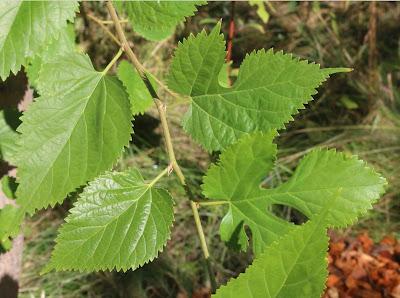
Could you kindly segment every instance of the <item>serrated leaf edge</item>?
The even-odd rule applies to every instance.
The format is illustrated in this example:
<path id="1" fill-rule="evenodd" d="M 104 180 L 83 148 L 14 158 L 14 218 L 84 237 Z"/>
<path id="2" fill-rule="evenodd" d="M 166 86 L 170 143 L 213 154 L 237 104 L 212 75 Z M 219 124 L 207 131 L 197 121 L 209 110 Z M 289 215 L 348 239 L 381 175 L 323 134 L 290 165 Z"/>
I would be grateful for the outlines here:
<path id="1" fill-rule="evenodd" d="M 102 266 L 94 268 L 95 267 L 75 268 L 68 268 L 53 264 L 49 263 L 41 270 L 40 274 L 43 275 L 48 273 L 54 270 L 56 272 L 70 271 L 84 273 L 82 272 L 105 271 L 110 271 L 115 270 L 119 273 L 121 271 L 125 273 L 129 270 L 134 270 L 143 266 L 151 262 L 161 254 L 164 250 L 171 238 L 172 230 L 174 226 L 175 219 L 175 215 L 173 211 L 171 225 L 169 225 L 169 233 L 167 238 L 165 242 L 161 248 L 157 252 L 154 256 L 146 261 L 140 263 L 135 267 L 120 267 L 114 266 L 112 267 Z M 97 177 L 93 180 L 89 181 L 85 187 L 89 187 L 95 184 L 95 180 L 103 178 L 109 178 L 109 175 L 114 176 L 125 172 L 107 171 Z M 168 194 L 173 206 L 176 204 L 170 192 L 166 189 L 159 187 L 154 187 L 154 189 L 165 191 Z M 69 215 L 73 214 L 71 211 L 77 206 L 78 200 L 73 203 L 73 205 L 64 221 L 64 224 L 68 223 L 67 219 Z M 54 242 L 58 245 L 57 237 Z M 54 248 L 51 255 L 52 258 L 54 250 Z"/>

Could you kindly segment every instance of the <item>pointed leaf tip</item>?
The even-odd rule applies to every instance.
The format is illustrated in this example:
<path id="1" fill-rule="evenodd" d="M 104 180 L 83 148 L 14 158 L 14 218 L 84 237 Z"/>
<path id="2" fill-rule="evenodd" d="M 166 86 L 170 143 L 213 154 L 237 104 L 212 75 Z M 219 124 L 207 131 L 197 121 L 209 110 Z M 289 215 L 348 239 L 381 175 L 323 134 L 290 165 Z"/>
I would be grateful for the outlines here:
<path id="1" fill-rule="evenodd" d="M 340 68 L 323 68 L 322 71 L 326 76 L 328 76 L 332 74 L 341 73 L 346 73 L 351 72 L 355 69 L 351 68 L 344 68 L 338 67 Z"/>

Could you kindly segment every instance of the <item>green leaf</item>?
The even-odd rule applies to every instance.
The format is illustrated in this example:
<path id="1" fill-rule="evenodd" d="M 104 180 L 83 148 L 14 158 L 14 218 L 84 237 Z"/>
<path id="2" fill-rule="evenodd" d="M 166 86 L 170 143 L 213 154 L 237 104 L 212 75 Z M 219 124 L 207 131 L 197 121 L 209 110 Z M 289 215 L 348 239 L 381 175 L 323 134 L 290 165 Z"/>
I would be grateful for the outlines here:
<path id="1" fill-rule="evenodd" d="M 320 297 L 328 273 L 326 268 L 327 264 L 326 252 L 328 248 L 328 238 L 326 234 L 326 228 L 317 221 L 316 222 L 310 221 L 302 226 L 294 228 L 292 231 L 277 241 L 268 246 L 262 254 L 254 260 L 253 264 L 247 268 L 245 273 L 239 275 L 239 277 L 230 281 L 226 286 L 219 288 L 213 297 L 249 297 L 256 298 L 279 297 L 294 297 L 303 298 Z"/>
<path id="2" fill-rule="evenodd" d="M 0 179 L 1 189 L 6 197 L 10 199 L 15 199 L 16 197 L 16 191 L 18 184 L 16 183 L 16 179 L 13 177 L 8 176 L 4 176 Z"/>
<path id="3" fill-rule="evenodd" d="M 19 140 L 20 147 L 17 158 L 19 188 L 17 192 L 17 203 L 30 213 L 38 209 L 61 202 L 71 192 L 104 171 L 110 169 L 120 156 L 124 147 L 128 145 L 132 131 L 131 116 L 128 97 L 123 87 L 117 79 L 100 72 L 95 71 L 88 56 L 74 53 L 67 56 L 61 56 L 42 66 L 38 83 L 39 90 L 42 96 L 36 100 L 24 114 L 22 118 L 22 124 L 17 130 L 22 134 Z"/>
<path id="4" fill-rule="evenodd" d="M 138 171 L 134 169 L 126 172 L 113 172 L 105 174 L 89 184 L 81 195 L 61 228 L 51 260 L 45 271 L 58 270 L 78 270 L 83 271 L 106 270 L 123 270 L 134 269 L 155 258 L 165 245 L 170 236 L 170 231 L 173 221 L 173 200 L 167 191 L 153 186 L 154 182 L 146 183 Z"/>
<path id="5" fill-rule="evenodd" d="M 219 33 L 221 24 L 219 23 L 208 36 L 204 30 L 196 36 L 191 35 L 188 39 L 179 45 L 172 62 L 168 79 L 168 87 L 178 93 L 191 96 L 192 100 L 188 111 L 183 120 L 183 127 L 194 139 L 210 151 L 222 149 L 235 142 L 244 134 L 256 131 L 266 131 L 283 128 L 285 123 L 293 120 L 292 116 L 308 102 L 316 92 L 316 88 L 333 73 L 349 70 L 342 68 L 321 70 L 319 65 L 309 63 L 279 52 L 261 50 L 246 56 L 240 68 L 237 80 L 231 88 L 222 87 L 219 83 L 218 76 L 224 63 L 225 55 L 225 44 L 223 35 Z"/>
<path id="6" fill-rule="evenodd" d="M 15 131 L 20 122 L 19 120 L 20 114 L 17 110 L 13 109 L 7 109 L 5 110 L 0 110 L 0 158 L 6 161 L 11 164 L 14 164 L 15 161 L 14 158 L 17 150 L 16 145 L 19 134 Z"/>
<path id="7" fill-rule="evenodd" d="M 221 202 L 228 205 L 229 209 L 222 221 L 220 229 L 221 237 L 224 241 L 231 241 L 234 237 L 243 250 L 247 245 L 247 237 L 243 226 L 248 226 L 252 232 L 253 248 L 256 255 L 260 254 L 265 247 L 293 228 L 293 224 L 276 217 L 270 210 L 272 204 L 281 204 L 290 206 L 304 213 L 308 218 L 312 219 L 320 215 L 323 209 L 329 206 L 329 210 L 324 217 L 324 224 L 332 226 L 344 226 L 352 222 L 359 216 L 371 208 L 371 204 L 377 200 L 383 191 L 386 181 L 362 162 L 353 157 L 348 157 L 341 153 L 337 153 L 333 150 L 320 149 L 312 151 L 302 160 L 290 180 L 275 189 L 267 189 L 259 187 L 261 180 L 271 169 L 276 152 L 276 148 L 272 143 L 273 133 L 266 134 L 256 133 L 244 137 L 223 152 L 218 163 L 210 167 L 204 179 L 203 192 L 205 196 Z M 339 188 L 342 193 L 332 206 L 332 201 Z"/>
<path id="8" fill-rule="evenodd" d="M 24 219 L 24 213 L 21 208 L 8 204 L 3 207 L 0 211 L 0 243 L 4 248 L 9 249 L 11 248 L 11 243 L 10 239 L 18 235 L 22 223 Z"/>
<path id="9" fill-rule="evenodd" d="M 185 20 L 186 17 L 193 16 L 197 10 L 196 6 L 204 5 L 207 1 L 129 1 L 124 3 L 121 3 L 117 6 L 121 11 L 123 8 L 126 12 L 134 30 L 135 31 L 147 39 L 156 41 L 164 39 L 173 34 L 178 23 Z"/>
<path id="10" fill-rule="evenodd" d="M 229 147 L 221 154 L 219 162 L 211 166 L 207 172 L 202 185 L 204 195 L 211 199 L 221 201 L 229 206 L 228 211 L 221 223 L 220 232 L 222 240 L 229 241 L 236 239 L 241 249 L 246 250 L 248 243 L 247 236 L 244 227 L 246 225 L 250 228 L 252 233 L 253 247 L 255 254 L 261 253 L 267 244 L 269 244 L 291 229 L 293 225 L 279 218 L 266 209 L 271 202 L 265 196 L 265 191 L 259 187 L 262 178 L 272 169 L 277 150 L 275 145 L 272 141 L 276 133 L 271 132 L 267 134 L 258 133 L 251 135 L 247 135 L 242 138 L 235 144 Z"/>
<path id="11" fill-rule="evenodd" d="M 218 80 L 221 86 L 224 87 L 229 88 L 230 86 L 230 80 L 228 72 L 228 69 L 232 67 L 232 61 L 228 62 L 230 63 L 224 63 L 222 67 L 218 76 Z"/>
<path id="12" fill-rule="evenodd" d="M 297 209 L 311 219 L 318 214 L 334 199 L 335 193 L 338 189 L 341 189 L 341 194 L 324 218 L 324 222 L 330 226 L 335 227 L 344 227 L 355 222 L 358 217 L 366 213 L 379 198 L 384 191 L 386 180 L 369 167 L 361 160 L 354 156 L 345 155 L 344 153 L 338 153 L 334 150 L 316 149 L 305 156 L 300 162 L 294 174 L 287 182 L 272 190 L 268 190 L 268 195 L 275 203 L 287 205 Z"/>
<path id="13" fill-rule="evenodd" d="M 121 81 L 125 87 L 130 99 L 131 107 L 131 111 L 133 115 L 142 114 L 150 108 L 153 103 L 153 99 L 148 90 L 137 71 L 130 63 L 126 61 L 122 61 L 118 67 L 117 73 L 118 77 Z M 149 74 L 150 82 L 156 88 L 156 83 Z"/>
<path id="14" fill-rule="evenodd" d="M 75 51 L 75 39 L 74 28 L 72 24 L 70 24 L 64 28 L 60 31 L 56 37 L 52 38 L 44 49 L 36 54 L 32 59 L 29 59 L 29 63 L 24 67 L 26 72 L 31 86 L 36 87 L 37 81 L 42 64 L 49 62 L 56 57 L 62 55 L 66 55 Z"/>
<path id="15" fill-rule="evenodd" d="M 48 40 L 56 35 L 62 28 L 66 26 L 67 21 L 73 21 L 76 12 L 78 8 L 78 1 L 0 1 L 0 79 L 5 80 L 9 75 L 10 71 L 15 74 L 19 71 L 21 65 L 25 65 L 28 57 L 34 56 L 37 52 L 41 50 Z"/>

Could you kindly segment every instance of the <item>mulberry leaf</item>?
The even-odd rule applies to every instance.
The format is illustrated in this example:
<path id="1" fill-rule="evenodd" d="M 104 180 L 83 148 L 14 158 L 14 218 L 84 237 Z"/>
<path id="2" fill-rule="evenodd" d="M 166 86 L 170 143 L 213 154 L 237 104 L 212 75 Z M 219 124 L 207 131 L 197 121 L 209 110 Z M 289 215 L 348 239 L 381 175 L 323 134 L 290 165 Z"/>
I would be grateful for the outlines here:
<path id="1" fill-rule="evenodd" d="M 206 1 L 130 1 L 123 3 L 117 3 L 120 10 L 125 10 L 134 30 L 135 31 L 147 39 L 155 41 L 165 39 L 174 33 L 175 29 L 179 22 L 184 21 L 186 17 L 192 16 L 197 10 L 197 6 L 205 4 Z"/>
<path id="2" fill-rule="evenodd" d="M 221 154 L 219 162 L 211 166 L 203 180 L 203 192 L 206 197 L 220 201 L 228 206 L 228 211 L 221 223 L 220 231 L 222 240 L 230 241 L 234 238 L 243 250 L 247 248 L 247 236 L 243 226 L 248 226 L 252 233 L 253 248 L 256 255 L 260 254 L 266 246 L 291 230 L 294 225 L 275 216 L 269 208 L 274 204 L 282 204 L 299 210 L 311 220 L 319 216 L 326 207 L 330 207 L 324 217 L 324 224 L 333 227 L 343 227 L 355 221 L 357 217 L 365 213 L 380 196 L 384 192 L 385 179 L 368 167 L 355 157 L 347 156 L 334 150 L 321 149 L 313 150 L 303 158 L 292 177 L 285 183 L 274 189 L 268 189 L 260 187 L 261 179 L 271 170 L 276 151 L 276 147 L 272 143 L 273 133 L 266 134 L 257 133 L 243 137 L 235 144 L 229 147 Z M 335 205 L 331 205 L 337 190 L 341 190 L 341 195 L 335 201 Z"/>
<path id="3" fill-rule="evenodd" d="M 173 220 L 173 200 L 167 191 L 156 187 L 151 183 L 145 183 L 141 175 L 136 169 L 124 172 L 110 172 L 101 176 L 89 184 L 80 196 L 66 219 L 66 223 L 61 227 L 49 265 L 45 268 L 45 272 L 52 270 L 77 270 L 84 271 L 113 270 L 123 270 L 134 269 L 155 258 L 165 245 L 170 236 L 170 231 Z"/>
<path id="4" fill-rule="evenodd" d="M 227 88 L 220 85 L 218 77 L 226 56 L 224 38 L 220 31 L 220 22 L 208 35 L 204 30 L 196 36 L 191 36 L 179 44 L 172 62 L 168 78 L 168 87 L 179 94 L 191 96 L 191 103 L 183 121 L 183 128 L 208 151 L 220 150 L 235 142 L 245 134 L 257 131 L 266 131 L 284 128 L 285 123 L 293 120 L 292 116 L 298 113 L 298 110 L 304 108 L 304 104 L 312 100 L 312 95 L 317 93 L 316 88 L 332 74 L 350 70 L 345 68 L 334 68 L 320 69 L 319 65 L 302 60 L 280 52 L 260 50 L 247 55 L 240 68 L 237 80 L 231 88 Z"/>
<path id="5" fill-rule="evenodd" d="M 17 203 L 26 211 L 32 213 L 36 210 L 61 202 L 68 194 L 106 170 L 110 169 L 120 156 L 124 147 L 128 145 L 131 138 L 132 127 L 131 122 L 132 117 L 128 97 L 121 83 L 115 78 L 95 70 L 88 56 L 81 54 L 73 53 L 66 56 L 61 56 L 42 66 L 37 84 L 41 94 L 22 116 L 22 123 L 18 130 L 21 134 L 18 142 L 19 146 L 17 157 L 18 177 Z"/>
<path id="6" fill-rule="evenodd" d="M 3 81 L 9 76 L 10 71 L 15 74 L 20 70 L 21 65 L 25 65 L 28 57 L 32 57 L 43 48 L 49 40 L 57 35 L 59 31 L 67 25 L 67 21 L 73 21 L 76 12 L 78 8 L 78 1 L 11 1 L 7 0 L 0 2 L 0 77 Z"/>

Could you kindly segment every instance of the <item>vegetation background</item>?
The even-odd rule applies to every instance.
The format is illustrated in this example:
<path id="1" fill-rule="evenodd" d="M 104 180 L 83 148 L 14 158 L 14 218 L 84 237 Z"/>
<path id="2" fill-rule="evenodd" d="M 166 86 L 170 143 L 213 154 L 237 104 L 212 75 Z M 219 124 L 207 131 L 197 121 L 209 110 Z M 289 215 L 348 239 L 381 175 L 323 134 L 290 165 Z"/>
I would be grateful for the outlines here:
<path id="1" fill-rule="evenodd" d="M 284 182 L 302 156 L 315 146 L 333 147 L 354 154 L 365 160 L 388 179 L 390 187 L 371 213 L 355 226 L 332 235 L 329 279 L 326 297 L 400 297 L 400 247 L 398 243 L 400 218 L 400 3 L 380 2 L 278 2 L 244 1 L 240 2 L 212 2 L 200 8 L 197 14 L 178 27 L 175 35 L 161 42 L 149 42 L 130 32 L 129 37 L 135 45 L 135 50 L 149 70 L 163 80 L 178 41 L 205 28 L 210 29 L 222 18 L 223 31 L 228 41 L 230 22 L 234 22 L 235 28 L 232 40 L 230 79 L 234 81 L 241 62 L 247 53 L 260 48 L 282 50 L 320 64 L 324 67 L 354 67 L 353 73 L 333 77 L 320 88 L 317 98 L 291 122 L 278 138 L 279 157 L 276 169 L 264 181 L 268 187 Z M 175 179 L 171 178 L 166 182 L 176 201 L 176 220 L 171 239 L 159 259 L 133 272 L 119 273 L 111 272 L 95 273 L 63 272 L 40 276 L 39 272 L 48 261 L 56 233 L 74 198 L 52 210 L 43 211 L 27 221 L 20 290 L 21 297 L 208 297 L 209 291 L 200 249 L 188 203 Z M 167 164 L 167 157 L 162 149 L 161 132 L 155 109 L 151 109 L 148 113 L 135 119 L 135 139 L 117 166 L 121 169 L 136 165 L 153 177 L 159 168 Z M 89 54 L 95 66 L 100 69 L 111 59 L 117 50 L 105 32 L 90 16 L 109 18 L 104 5 L 99 2 L 81 2 L 81 11 L 74 24 L 77 46 Z M 219 284 L 242 272 L 252 260 L 252 252 L 239 253 L 227 248 L 218 236 L 219 221 L 224 213 L 222 208 L 200 208 L 201 215 Z M 180 123 L 184 107 L 166 93 L 169 115 L 175 140 L 177 156 L 189 180 L 200 196 L 201 177 L 215 156 L 210 156 L 184 134 L 180 127 Z M 355 274 L 353 269 L 365 255 L 373 259 L 377 267 L 384 268 L 373 276 L 372 271 Z M 297 223 L 302 221 L 302 217 L 288 208 L 276 210 L 281 216 Z M 12 80 L 25 81 L 20 76 Z M 382 255 L 391 261 L 382 260 Z"/>

